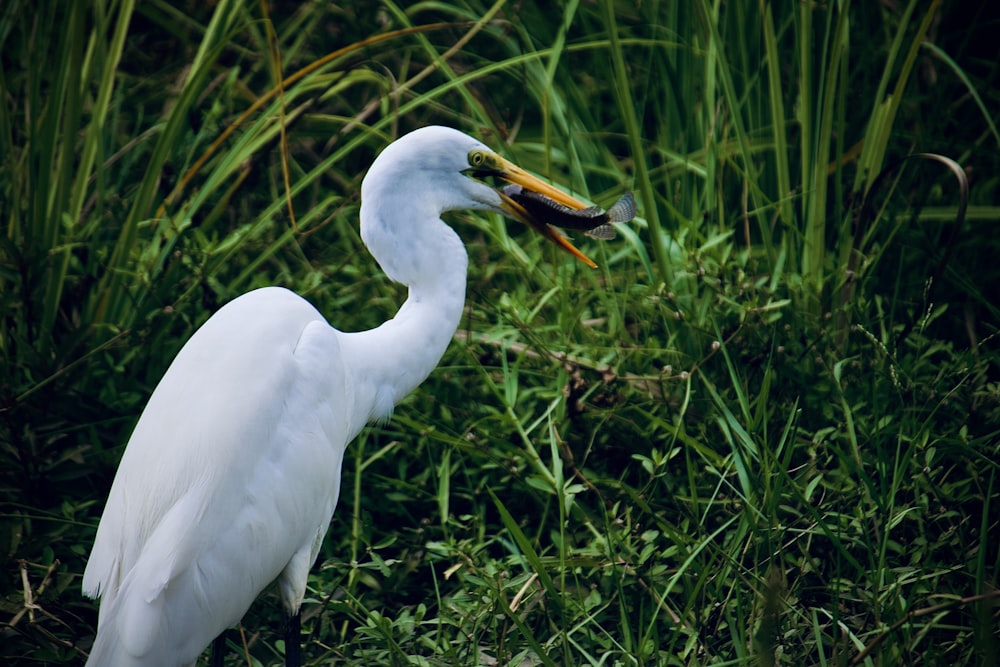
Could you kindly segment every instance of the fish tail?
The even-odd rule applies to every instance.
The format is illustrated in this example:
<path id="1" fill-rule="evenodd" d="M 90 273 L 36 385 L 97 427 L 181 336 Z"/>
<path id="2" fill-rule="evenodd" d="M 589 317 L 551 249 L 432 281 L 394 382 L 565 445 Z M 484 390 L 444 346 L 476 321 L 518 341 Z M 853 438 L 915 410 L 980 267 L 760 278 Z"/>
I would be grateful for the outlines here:
<path id="1" fill-rule="evenodd" d="M 631 220 L 635 217 L 637 211 L 634 196 L 632 192 L 626 192 L 617 202 L 608 209 L 606 214 L 608 222 L 627 222 Z"/>

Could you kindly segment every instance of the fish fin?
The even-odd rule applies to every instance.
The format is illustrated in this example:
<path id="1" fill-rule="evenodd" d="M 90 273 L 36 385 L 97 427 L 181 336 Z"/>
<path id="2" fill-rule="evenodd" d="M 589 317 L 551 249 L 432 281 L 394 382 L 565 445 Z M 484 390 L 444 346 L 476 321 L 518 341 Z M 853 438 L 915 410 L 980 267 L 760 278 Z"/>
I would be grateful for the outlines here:
<path id="1" fill-rule="evenodd" d="M 603 240 L 605 241 L 614 239 L 616 236 L 616 231 L 611 224 L 602 224 L 590 230 L 587 230 L 584 234 L 589 237 L 599 240 Z"/>

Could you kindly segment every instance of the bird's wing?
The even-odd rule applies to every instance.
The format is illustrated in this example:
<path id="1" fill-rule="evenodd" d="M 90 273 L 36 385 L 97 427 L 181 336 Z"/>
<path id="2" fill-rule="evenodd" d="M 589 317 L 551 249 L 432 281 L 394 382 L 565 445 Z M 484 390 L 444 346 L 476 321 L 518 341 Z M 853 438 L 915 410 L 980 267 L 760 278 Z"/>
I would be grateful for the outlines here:
<path id="1" fill-rule="evenodd" d="M 217 312 L 184 346 L 153 393 L 126 448 L 103 515 L 83 583 L 84 593 L 102 597 L 100 628 L 114 624 L 135 655 L 155 648 L 165 635 L 181 636 L 191 624 L 209 638 L 238 620 L 258 593 L 292 564 L 287 576 L 305 576 L 336 505 L 344 448 L 360 426 L 350 423 L 351 399 L 337 333 L 309 303 L 285 289 L 267 288 L 244 295 Z M 291 561 L 307 562 L 304 570 Z"/>

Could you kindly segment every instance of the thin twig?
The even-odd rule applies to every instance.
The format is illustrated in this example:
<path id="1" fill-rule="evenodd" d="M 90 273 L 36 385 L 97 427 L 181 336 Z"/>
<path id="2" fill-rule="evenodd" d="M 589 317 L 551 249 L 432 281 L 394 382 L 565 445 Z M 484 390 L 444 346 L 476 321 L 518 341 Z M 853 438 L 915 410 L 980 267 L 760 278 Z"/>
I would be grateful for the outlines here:
<path id="1" fill-rule="evenodd" d="M 939 612 L 965 606 L 971 603 L 992 599 L 1000 596 L 1000 588 L 986 593 L 962 598 L 924 608 L 909 611 L 899 620 L 884 631 L 856 655 L 851 662 L 852 666 L 858 664 L 865 659 L 893 633 L 914 619 Z"/>

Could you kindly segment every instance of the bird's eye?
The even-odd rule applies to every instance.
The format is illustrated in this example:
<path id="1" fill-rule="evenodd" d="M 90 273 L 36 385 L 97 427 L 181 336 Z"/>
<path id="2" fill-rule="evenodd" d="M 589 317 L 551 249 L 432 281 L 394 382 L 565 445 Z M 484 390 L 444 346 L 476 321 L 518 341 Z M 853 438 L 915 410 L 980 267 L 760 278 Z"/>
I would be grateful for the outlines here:
<path id="1" fill-rule="evenodd" d="M 487 157 L 485 152 L 479 149 L 471 151 L 468 155 L 468 161 L 470 166 L 476 168 L 484 166 L 487 161 Z"/>

